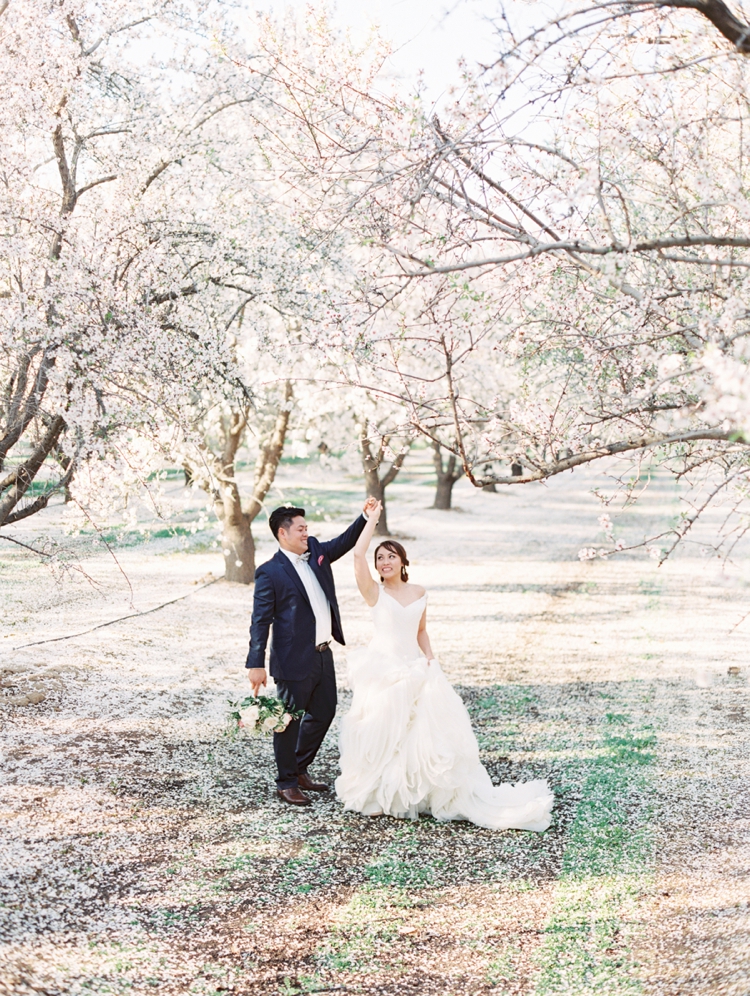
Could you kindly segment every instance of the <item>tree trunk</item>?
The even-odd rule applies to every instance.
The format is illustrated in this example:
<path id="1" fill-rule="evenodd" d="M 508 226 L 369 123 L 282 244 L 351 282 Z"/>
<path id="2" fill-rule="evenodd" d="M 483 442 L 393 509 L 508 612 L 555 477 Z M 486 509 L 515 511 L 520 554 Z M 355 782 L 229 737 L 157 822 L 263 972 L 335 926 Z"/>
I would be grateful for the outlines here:
<path id="1" fill-rule="evenodd" d="M 489 484 L 485 484 L 482 488 L 483 491 L 491 493 L 497 493 L 497 489 L 495 483 L 491 483 Z M 484 471 L 485 475 L 489 474 L 492 469 L 492 464 L 485 464 Z"/>
<path id="2" fill-rule="evenodd" d="M 452 489 L 456 479 L 449 475 L 444 475 L 442 478 L 438 479 L 436 489 L 434 502 L 432 507 L 436 509 L 447 510 L 451 509 L 452 505 Z"/>
<path id="3" fill-rule="evenodd" d="M 222 509 L 223 529 L 222 544 L 225 566 L 225 577 L 227 581 L 243 584 L 250 584 L 254 581 L 255 565 L 255 550 L 249 517 L 242 512 L 239 493 L 236 485 L 222 484 L 224 491 Z"/>
<path id="4" fill-rule="evenodd" d="M 376 535 L 386 536 L 390 535 L 387 523 L 387 515 L 385 489 L 376 470 L 369 473 L 366 469 L 365 474 L 366 496 L 375 498 L 382 503 L 382 510 L 380 518 L 376 526 L 375 531 Z"/>
<path id="5" fill-rule="evenodd" d="M 243 584 L 251 584 L 254 579 L 255 568 L 254 543 L 250 526 L 251 519 L 243 512 L 236 477 L 235 460 L 246 425 L 245 414 L 239 411 L 232 411 L 226 420 L 222 419 L 223 450 L 220 459 L 220 471 L 217 475 L 220 494 L 219 513 L 223 523 L 222 547 L 225 564 L 225 577 L 227 581 Z"/>
<path id="6" fill-rule="evenodd" d="M 444 467 L 441 446 L 437 441 L 433 440 L 433 462 L 435 467 L 437 482 L 433 508 L 444 510 L 449 510 L 452 506 L 452 488 L 462 474 L 462 468 L 457 468 L 456 454 L 450 453 L 447 462 Z"/>
<path id="7" fill-rule="evenodd" d="M 216 485 L 203 469 L 186 461 L 184 467 L 186 480 L 194 480 L 213 497 L 215 510 L 223 524 L 222 547 L 224 558 L 226 580 L 243 584 L 252 584 L 255 571 L 255 547 L 250 525 L 261 509 L 268 491 L 272 484 L 282 454 L 291 411 L 293 394 L 291 381 L 286 381 L 284 399 L 279 409 L 271 432 L 267 440 L 261 447 L 256 465 L 253 493 L 244 511 L 236 479 L 236 457 L 246 426 L 246 415 L 237 409 L 222 419 L 222 451 L 220 455 L 212 453 L 206 442 L 202 448 Z"/>
<path id="8" fill-rule="evenodd" d="M 389 440 L 387 436 L 381 437 L 379 448 L 377 455 L 373 454 L 370 440 L 367 434 L 367 427 L 363 424 L 360 428 L 360 441 L 363 470 L 365 482 L 366 496 L 378 499 L 382 504 L 382 512 L 375 530 L 376 535 L 385 536 L 390 535 L 387 520 L 386 500 L 385 493 L 387 486 L 396 478 L 411 447 L 411 441 L 407 441 L 396 456 L 387 472 L 381 477 L 379 472 Z"/>

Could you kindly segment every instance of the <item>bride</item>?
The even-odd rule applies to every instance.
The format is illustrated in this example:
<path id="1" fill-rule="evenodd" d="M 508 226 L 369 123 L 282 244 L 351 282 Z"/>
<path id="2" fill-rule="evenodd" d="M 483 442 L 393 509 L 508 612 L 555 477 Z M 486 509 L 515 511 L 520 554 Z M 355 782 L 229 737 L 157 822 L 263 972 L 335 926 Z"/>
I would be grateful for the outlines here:
<path id="1" fill-rule="evenodd" d="M 345 808 L 371 816 L 386 815 L 416 819 L 419 813 L 429 813 L 438 820 L 466 820 L 491 829 L 515 828 L 542 832 L 550 825 L 553 796 L 544 780 L 494 786 L 479 759 L 478 745 L 465 707 L 434 658 L 426 627 L 426 591 L 408 581 L 406 553 L 400 544 L 387 539 L 375 549 L 374 564 L 383 586 L 374 582 L 366 562 L 367 551 L 383 506 L 378 503 L 354 548 L 355 575 L 360 592 L 371 609 L 375 630 L 369 647 L 348 655 L 349 678 L 353 693 L 351 709 L 343 719 L 340 733 L 341 772 L 334 787 Z"/>

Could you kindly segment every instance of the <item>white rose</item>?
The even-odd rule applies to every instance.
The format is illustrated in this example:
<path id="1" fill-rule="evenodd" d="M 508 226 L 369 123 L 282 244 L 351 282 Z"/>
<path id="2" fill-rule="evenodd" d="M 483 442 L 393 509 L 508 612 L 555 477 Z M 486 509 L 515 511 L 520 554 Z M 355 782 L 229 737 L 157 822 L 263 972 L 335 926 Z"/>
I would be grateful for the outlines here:
<path id="1" fill-rule="evenodd" d="M 251 706 L 240 711 L 240 716 L 243 726 L 252 730 L 256 726 L 259 716 L 259 706 Z"/>
<path id="2" fill-rule="evenodd" d="M 273 717 L 269 717 L 263 721 L 263 729 L 268 731 L 273 730 L 276 726 L 278 722 L 277 717 L 271 716 Z"/>
<path id="3" fill-rule="evenodd" d="M 282 718 L 283 726 L 283 730 L 287 727 L 292 720 L 292 716 L 288 713 L 284 713 Z"/>

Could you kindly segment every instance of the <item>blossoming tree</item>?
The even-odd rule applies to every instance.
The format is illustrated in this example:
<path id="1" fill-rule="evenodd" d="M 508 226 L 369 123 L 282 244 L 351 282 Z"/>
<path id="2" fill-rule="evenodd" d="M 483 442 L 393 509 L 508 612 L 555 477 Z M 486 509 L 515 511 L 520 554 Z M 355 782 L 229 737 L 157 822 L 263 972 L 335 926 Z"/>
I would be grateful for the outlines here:
<path id="1" fill-rule="evenodd" d="M 4 96 L 0 113 L 3 249 L 0 259 L 0 362 L 4 390 L 0 402 L 0 528 L 42 510 L 57 491 L 73 486 L 85 466 L 87 481 L 105 487 L 107 476 L 144 472 L 142 439 L 151 439 L 152 452 L 169 456 L 205 439 L 203 417 L 217 405 L 227 407 L 234 428 L 268 412 L 267 386 L 272 398 L 286 379 L 282 371 L 268 383 L 237 364 L 232 342 L 238 321 L 247 313 L 246 332 L 265 351 L 276 347 L 261 307 L 290 320 L 328 304 L 315 273 L 325 274 L 331 256 L 306 239 L 292 198 L 286 198 L 263 142 L 269 134 L 293 152 L 295 134 L 278 121 L 272 80 L 258 73 L 251 78 L 220 51 L 235 36 L 231 4 L 121 0 L 105 5 L 68 2 L 48 6 L 15 0 L 0 5 L 0 76 Z M 260 29 L 273 32 L 272 22 L 263 20 Z"/>
<path id="2" fill-rule="evenodd" d="M 319 165 L 330 173 L 335 137 L 338 198 L 328 197 L 329 218 L 368 249 L 360 280 L 358 334 L 344 343 L 354 357 L 377 371 L 383 392 L 398 394 L 414 429 L 449 446 L 474 485 L 523 484 L 616 456 L 631 455 L 639 466 L 651 459 L 696 485 L 685 512 L 665 538 L 663 553 L 682 538 L 712 499 L 730 495 L 739 509 L 750 470 L 747 279 L 750 243 L 747 163 L 742 139 L 747 113 L 748 64 L 743 31 L 732 32 L 723 3 L 594 4 L 574 6 L 521 42 L 508 30 L 494 66 L 472 75 L 440 117 L 427 118 L 416 105 L 372 94 L 367 111 L 350 112 L 334 86 L 326 95 L 325 128 L 321 104 L 306 109 L 308 127 L 320 137 Z M 729 543 L 745 532 L 744 519 L 734 518 Z"/>

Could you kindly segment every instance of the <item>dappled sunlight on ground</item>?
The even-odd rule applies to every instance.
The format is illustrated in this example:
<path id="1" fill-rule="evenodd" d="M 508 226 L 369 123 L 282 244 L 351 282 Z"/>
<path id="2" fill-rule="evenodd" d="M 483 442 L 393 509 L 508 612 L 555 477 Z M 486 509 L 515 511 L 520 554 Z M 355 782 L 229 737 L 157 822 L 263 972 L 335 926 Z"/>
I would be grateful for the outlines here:
<path id="1" fill-rule="evenodd" d="M 390 490 L 389 522 L 409 549 L 412 579 L 429 589 L 428 622 L 434 648 L 473 715 L 483 758 L 495 781 L 548 777 L 557 794 L 554 825 L 543 835 L 482 830 L 465 824 L 364 819 L 341 811 L 334 798 L 322 797 L 307 811 L 286 810 L 275 801 L 270 742 L 226 736 L 227 699 L 247 689 L 243 668 L 253 591 L 217 580 L 223 567 L 211 533 L 182 532 L 111 541 L 116 560 L 84 536 L 71 539 L 91 580 L 57 581 L 18 548 L 0 550 L 4 605 L 2 652 L 2 965 L 0 993 L 300 993 L 304 992 L 537 994 L 573 992 L 746 995 L 750 986 L 748 736 L 750 560 L 723 565 L 703 553 L 700 535 L 661 568 L 641 554 L 580 563 L 578 549 L 603 544 L 592 477 L 568 474 L 547 484 L 491 494 L 458 483 L 455 512 L 431 511 L 426 464 L 417 460 Z M 295 464 L 285 466 L 278 485 L 281 500 L 317 500 L 315 534 L 334 535 L 358 511 L 360 481 Z M 667 523 L 678 511 L 673 484 L 659 481 L 615 527 L 629 543 Z M 368 640 L 369 616 L 354 587 L 350 557 L 334 566 L 347 639 L 352 646 Z M 60 509 L 54 507 L 16 532 L 29 543 L 40 530 L 59 531 Z M 199 503 L 175 481 L 169 492 L 180 522 L 189 524 Z M 335 730 L 328 738 L 315 774 L 332 781 L 338 771 Z M 274 551 L 263 521 L 255 523 L 261 561 Z M 336 652 L 345 711 L 345 651 Z M 75 638 L 60 640 L 123 616 L 132 617 Z"/>

